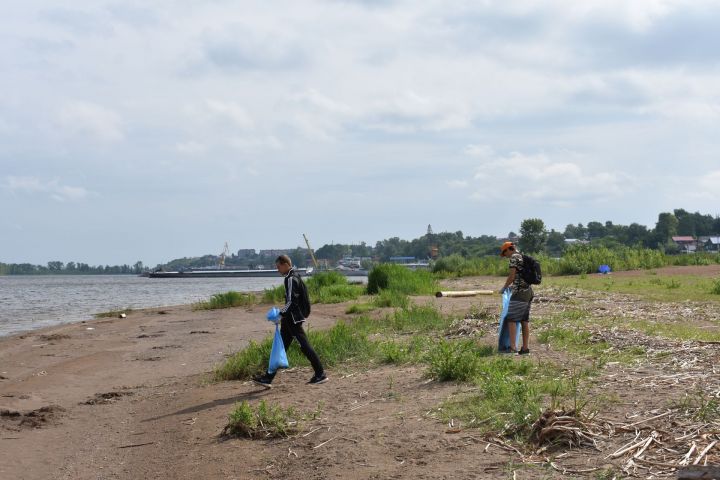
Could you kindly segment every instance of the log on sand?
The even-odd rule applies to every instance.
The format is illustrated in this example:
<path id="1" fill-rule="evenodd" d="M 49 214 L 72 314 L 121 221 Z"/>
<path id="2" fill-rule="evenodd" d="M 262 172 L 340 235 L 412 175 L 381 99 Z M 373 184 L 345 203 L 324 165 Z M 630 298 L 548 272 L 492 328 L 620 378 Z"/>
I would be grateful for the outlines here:
<path id="1" fill-rule="evenodd" d="M 468 297 L 480 295 L 492 295 L 496 293 L 495 291 L 491 290 L 470 290 L 466 291 L 440 291 L 435 294 L 436 297 Z"/>

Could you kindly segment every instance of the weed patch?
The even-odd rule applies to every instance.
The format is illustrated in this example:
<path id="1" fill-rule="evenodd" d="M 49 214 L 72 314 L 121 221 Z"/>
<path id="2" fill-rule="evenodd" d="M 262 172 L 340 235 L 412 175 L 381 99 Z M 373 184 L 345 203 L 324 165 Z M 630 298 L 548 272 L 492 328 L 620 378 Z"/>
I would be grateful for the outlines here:
<path id="1" fill-rule="evenodd" d="M 268 404 L 262 399 L 255 409 L 246 401 L 236 404 L 234 409 L 229 415 L 228 423 L 222 431 L 222 435 L 231 435 L 255 439 L 260 438 L 272 438 L 285 437 L 298 431 L 298 421 L 300 417 L 292 407 L 284 409 L 276 405 Z"/>
<path id="2" fill-rule="evenodd" d="M 242 293 L 235 291 L 227 291 L 229 292 L 216 294 L 211 297 L 210 300 L 196 303 L 192 306 L 194 310 L 207 310 L 227 308 L 253 305 L 257 303 L 257 297 L 251 293 Z"/>

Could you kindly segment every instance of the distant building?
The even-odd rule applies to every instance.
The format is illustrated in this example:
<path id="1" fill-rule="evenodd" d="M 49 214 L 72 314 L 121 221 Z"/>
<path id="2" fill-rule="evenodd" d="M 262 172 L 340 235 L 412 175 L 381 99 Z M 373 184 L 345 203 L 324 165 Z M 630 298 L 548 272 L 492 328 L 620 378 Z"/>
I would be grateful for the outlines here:
<path id="1" fill-rule="evenodd" d="M 392 256 L 388 259 L 390 263 L 403 264 L 409 264 L 414 263 L 417 261 L 416 257 L 410 256 Z"/>
<path id="2" fill-rule="evenodd" d="M 258 255 L 263 256 L 276 257 L 282 255 L 288 255 L 290 251 L 290 249 L 267 249 L 263 250 L 260 250 Z"/>
<path id="3" fill-rule="evenodd" d="M 239 249 L 237 252 L 237 256 L 240 257 L 246 258 L 247 257 L 253 257 L 257 254 L 255 249 Z"/>
<path id="4" fill-rule="evenodd" d="M 705 251 L 710 252 L 720 252 L 720 236 L 712 236 L 708 237 L 701 237 L 699 240 L 703 246 Z"/>
<path id="5" fill-rule="evenodd" d="M 588 240 L 580 239 L 568 238 L 570 239 L 564 239 L 565 246 L 566 245 L 577 245 L 588 244 L 589 242 Z"/>
<path id="6" fill-rule="evenodd" d="M 677 245 L 681 252 L 688 253 L 694 253 L 697 249 L 697 242 L 695 238 L 691 236 L 672 236 L 671 241 Z"/>

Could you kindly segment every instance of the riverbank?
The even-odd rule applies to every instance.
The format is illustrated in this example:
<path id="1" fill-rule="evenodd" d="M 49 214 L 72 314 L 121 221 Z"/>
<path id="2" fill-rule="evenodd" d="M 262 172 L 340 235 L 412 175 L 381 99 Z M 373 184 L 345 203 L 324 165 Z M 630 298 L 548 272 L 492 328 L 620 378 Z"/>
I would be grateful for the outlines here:
<path id="1" fill-rule="evenodd" d="M 328 371 L 330 382 L 317 386 L 305 385 L 312 373 L 309 368 L 296 368 L 280 373 L 271 391 L 244 381 L 211 382 L 213 367 L 252 341 L 263 339 L 273 331 L 265 319 L 266 305 L 194 312 L 189 305 L 134 311 L 125 318 L 96 319 L 0 339 L 0 478 L 41 479 L 124 479 L 147 478 L 207 479 L 316 478 L 514 478 L 593 478 L 623 476 L 628 456 L 607 457 L 635 438 L 634 429 L 605 431 L 597 424 L 596 448 L 573 448 L 535 454 L 536 449 L 521 445 L 510 449 L 507 437 L 481 434 L 469 420 L 443 420 L 442 405 L 450 399 L 483 393 L 483 383 L 433 381 L 422 364 L 341 365 Z M 641 297 L 613 292 L 587 292 L 576 286 L 560 289 L 545 284 L 536 290 L 530 358 L 492 356 L 499 361 L 526 361 L 535 368 L 557 368 L 559 377 L 592 368 L 594 377 L 578 394 L 583 399 L 600 400 L 602 420 L 619 424 L 636 422 L 689 443 L 672 447 L 681 453 L 694 441 L 704 449 L 713 438 L 715 416 L 696 429 L 694 400 L 703 400 L 702 392 L 717 392 L 720 387 L 711 367 L 717 364 L 718 301 L 651 303 Z M 235 403 L 243 401 L 256 405 L 262 400 L 284 408 L 291 407 L 311 418 L 299 434 L 287 439 L 250 440 L 220 436 Z M 413 303 L 430 304 L 446 315 L 456 311 L 463 320 L 437 338 L 470 338 L 481 344 L 494 345 L 499 295 L 470 298 L 413 297 Z M 347 303 L 314 305 L 310 325 L 314 330 L 327 328 L 346 318 Z M 446 280 L 442 287 L 449 290 L 498 289 L 498 276 Z M 654 281 L 667 273 L 644 272 L 647 287 L 631 276 L 633 287 L 676 291 Z M 699 268 L 675 273 L 715 276 L 716 270 Z M 717 460 L 716 450 L 709 450 L 710 463 Z M 570 280 L 579 285 L 590 280 L 577 277 Z M 609 361 L 586 355 L 611 355 Z M 379 319 L 389 310 L 372 311 Z"/>

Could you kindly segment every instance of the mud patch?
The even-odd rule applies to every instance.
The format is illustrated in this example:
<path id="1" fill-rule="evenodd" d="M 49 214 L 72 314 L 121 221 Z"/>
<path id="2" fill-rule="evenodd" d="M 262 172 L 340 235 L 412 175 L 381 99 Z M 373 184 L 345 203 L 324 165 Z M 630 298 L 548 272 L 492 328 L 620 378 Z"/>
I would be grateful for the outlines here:
<path id="1" fill-rule="evenodd" d="M 25 413 L 15 410 L 10 410 L 4 409 L 0 410 L 0 426 L 6 429 L 14 431 L 19 431 L 23 429 L 34 429 L 59 424 L 60 413 L 65 412 L 65 409 L 57 405 L 48 405 L 32 411 Z"/>
<path id="2" fill-rule="evenodd" d="M 191 331 L 190 334 L 212 334 L 215 332 L 206 331 L 208 330 L 198 330 L 196 331 Z"/>
<path id="3" fill-rule="evenodd" d="M 157 333 L 153 334 L 142 334 L 136 337 L 137 338 L 141 339 L 142 338 L 155 338 L 164 336 L 164 335 L 160 333 Z"/>
<path id="4" fill-rule="evenodd" d="M 113 392 L 102 393 L 98 393 L 92 398 L 81 404 L 88 405 L 98 405 L 109 404 L 113 403 L 120 398 L 125 396 L 129 396 L 133 395 L 133 392 L 125 392 L 111 391 Z"/>
<path id="5" fill-rule="evenodd" d="M 70 339 L 72 337 L 69 335 L 65 334 L 53 333 L 55 334 L 39 335 L 37 338 L 43 341 L 57 341 L 66 339 Z"/>
<path id="6" fill-rule="evenodd" d="M 173 345 L 168 345 L 156 346 L 152 347 L 152 349 L 157 350 L 165 349 L 169 349 L 182 348 L 182 345 L 177 345 L 171 344 Z"/>

